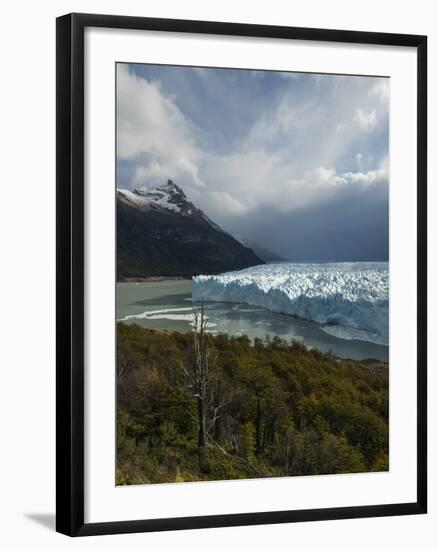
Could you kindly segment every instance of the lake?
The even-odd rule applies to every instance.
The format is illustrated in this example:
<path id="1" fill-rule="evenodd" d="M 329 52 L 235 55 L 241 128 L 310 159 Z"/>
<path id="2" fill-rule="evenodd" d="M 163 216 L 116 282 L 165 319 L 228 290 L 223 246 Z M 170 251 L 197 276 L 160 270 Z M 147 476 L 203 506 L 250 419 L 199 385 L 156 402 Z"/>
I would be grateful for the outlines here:
<path id="1" fill-rule="evenodd" d="M 326 332 L 316 323 L 292 316 L 273 312 L 261 307 L 225 302 L 206 302 L 209 332 L 213 334 L 226 333 L 232 335 L 246 335 L 251 339 L 269 336 L 277 336 L 287 340 L 293 339 L 301 342 L 308 347 L 313 347 L 325 352 L 331 351 L 342 358 L 363 359 L 371 358 L 388 361 L 389 347 L 355 339 L 349 340 L 337 337 Z M 147 328 L 186 332 L 192 330 L 192 284 L 190 280 L 169 280 L 168 281 L 137 283 L 117 283 L 117 320 L 129 323 L 134 323 Z"/>

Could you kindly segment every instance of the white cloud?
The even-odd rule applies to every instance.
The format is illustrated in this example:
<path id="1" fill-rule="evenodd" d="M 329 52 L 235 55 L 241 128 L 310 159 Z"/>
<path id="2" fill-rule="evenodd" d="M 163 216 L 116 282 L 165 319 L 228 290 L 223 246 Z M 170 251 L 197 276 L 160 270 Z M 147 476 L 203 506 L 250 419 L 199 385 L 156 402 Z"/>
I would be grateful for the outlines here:
<path id="1" fill-rule="evenodd" d="M 366 172 L 347 172 L 340 174 L 332 173 L 326 183 L 330 185 L 338 186 L 341 185 L 359 185 L 367 187 L 368 186 L 381 184 L 387 182 L 387 175 L 384 170 L 373 170 Z"/>
<path id="2" fill-rule="evenodd" d="M 293 77 L 274 105 L 268 104 L 254 115 L 254 123 L 230 153 L 224 154 L 206 150 L 202 129 L 195 128 L 178 106 L 178 98 L 167 94 L 158 82 L 145 80 L 130 73 L 124 65 L 118 68 L 118 156 L 122 159 L 135 161 L 136 169 L 129 183 L 130 187 L 151 186 L 165 182 L 169 177 L 182 186 L 187 195 L 213 219 L 226 228 L 228 219 L 246 216 L 263 208 L 284 213 L 339 199 L 356 189 L 358 193 L 362 190 L 387 183 L 388 175 L 385 160 L 368 171 L 369 156 L 363 139 L 385 119 L 382 115 L 381 91 L 373 90 L 380 82 L 334 77 L 313 79 L 318 85 L 314 95 L 308 93 L 298 99 L 290 86 L 294 86 Z M 195 70 L 207 79 L 209 74 L 203 69 Z M 337 171 L 340 162 L 349 169 Z"/>
<path id="3" fill-rule="evenodd" d="M 388 178 L 387 168 L 382 164 L 375 170 L 363 171 L 359 170 L 340 172 L 330 166 L 320 166 L 307 170 L 302 174 L 296 173 L 291 165 L 282 163 L 278 157 L 270 157 L 262 153 L 250 152 L 222 158 L 210 157 L 201 172 L 208 174 L 209 188 L 221 190 L 211 193 L 200 191 L 194 200 L 219 223 L 225 223 L 226 219 L 264 209 L 281 213 L 295 211 L 342 198 L 347 193 L 359 193 L 374 186 L 387 186 Z"/>
<path id="4" fill-rule="evenodd" d="M 377 97 L 380 101 L 382 103 L 386 105 L 389 103 L 390 85 L 390 78 L 383 78 L 378 80 L 370 90 L 369 93 L 370 96 Z"/>
<path id="5" fill-rule="evenodd" d="M 368 112 L 367 112 L 359 108 L 356 111 L 355 120 L 358 122 L 361 129 L 366 132 L 369 132 L 375 128 L 377 124 L 377 115 L 375 107 Z"/>
<path id="6" fill-rule="evenodd" d="M 215 191 L 209 194 L 213 202 L 221 206 L 220 208 L 224 209 L 232 216 L 236 215 L 240 215 L 246 212 L 247 208 L 227 192 L 221 191 Z"/>
<path id="7" fill-rule="evenodd" d="M 296 194 L 299 189 L 304 191 L 300 196 L 300 201 L 297 206 L 301 207 L 308 206 L 315 202 L 315 194 L 318 198 L 318 202 L 323 203 L 328 200 L 332 200 L 336 195 L 341 196 L 353 186 L 357 192 L 359 192 L 374 185 L 385 185 L 388 180 L 388 175 L 385 168 L 381 168 L 365 172 L 357 171 L 338 172 L 335 168 L 321 166 L 314 169 L 307 171 L 299 181 L 290 181 L 290 192 Z"/>
<path id="8" fill-rule="evenodd" d="M 170 177 L 184 184 L 203 186 L 198 174 L 199 151 L 195 144 L 191 123 L 178 108 L 174 97 L 165 94 L 158 83 L 140 78 L 130 73 L 126 65 L 118 65 L 117 80 L 117 153 L 120 160 L 138 160 L 138 166 L 135 173 L 133 184 L 137 186 L 155 185 Z"/>

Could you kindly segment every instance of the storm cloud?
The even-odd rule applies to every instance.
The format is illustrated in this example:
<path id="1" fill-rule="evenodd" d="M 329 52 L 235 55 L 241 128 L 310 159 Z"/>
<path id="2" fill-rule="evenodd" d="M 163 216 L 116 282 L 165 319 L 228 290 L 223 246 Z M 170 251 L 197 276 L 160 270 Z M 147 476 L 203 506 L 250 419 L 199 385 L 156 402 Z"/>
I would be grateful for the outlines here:
<path id="1" fill-rule="evenodd" d="M 301 260 L 383 260 L 388 258 L 388 137 L 389 80 L 385 78 L 162 66 L 129 64 L 117 64 L 117 186 L 127 188 L 152 187 L 173 179 L 197 205 L 226 230 L 241 234 L 288 259 Z"/>

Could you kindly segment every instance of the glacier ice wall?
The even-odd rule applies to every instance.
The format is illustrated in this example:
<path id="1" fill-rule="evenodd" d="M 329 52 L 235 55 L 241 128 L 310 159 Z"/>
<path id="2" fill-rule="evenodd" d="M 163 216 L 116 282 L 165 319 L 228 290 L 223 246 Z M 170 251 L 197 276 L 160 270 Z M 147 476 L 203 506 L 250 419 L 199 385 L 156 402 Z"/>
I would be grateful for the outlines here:
<path id="1" fill-rule="evenodd" d="M 361 338 L 384 344 L 388 344 L 389 320 L 389 274 L 387 262 L 355 262 L 353 263 L 330 263 L 310 264 L 284 263 L 261 265 L 234 272 L 229 272 L 217 275 L 201 275 L 192 278 L 192 297 L 194 301 L 216 301 L 246 303 L 252 305 L 264 307 L 275 312 L 294 315 L 320 323 L 348 327 L 360 331 Z"/>

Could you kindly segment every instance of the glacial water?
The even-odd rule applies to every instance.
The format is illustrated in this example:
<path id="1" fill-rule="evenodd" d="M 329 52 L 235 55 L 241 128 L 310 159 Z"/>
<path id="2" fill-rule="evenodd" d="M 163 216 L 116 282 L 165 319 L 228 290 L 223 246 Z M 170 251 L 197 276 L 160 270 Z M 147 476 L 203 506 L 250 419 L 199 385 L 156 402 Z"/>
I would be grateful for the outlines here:
<path id="1" fill-rule="evenodd" d="M 323 325 L 291 315 L 273 312 L 263 307 L 247 305 L 243 303 L 215 302 L 205 302 L 208 319 L 208 329 L 212 334 L 225 333 L 232 335 L 246 335 L 251 339 L 258 337 L 277 336 L 287 340 L 295 339 L 310 347 L 314 347 L 324 352 L 331 351 L 340 357 L 356 359 L 364 359 L 371 358 L 388 361 L 389 350 L 388 346 L 361 340 L 360 331 L 344 331 L 342 327 Z M 192 282 L 188 280 L 177 280 L 143 283 L 117 283 L 117 320 L 129 323 L 136 323 L 141 326 L 153 329 L 186 332 L 192 330 L 193 315 L 192 308 L 196 304 L 192 302 Z"/>

